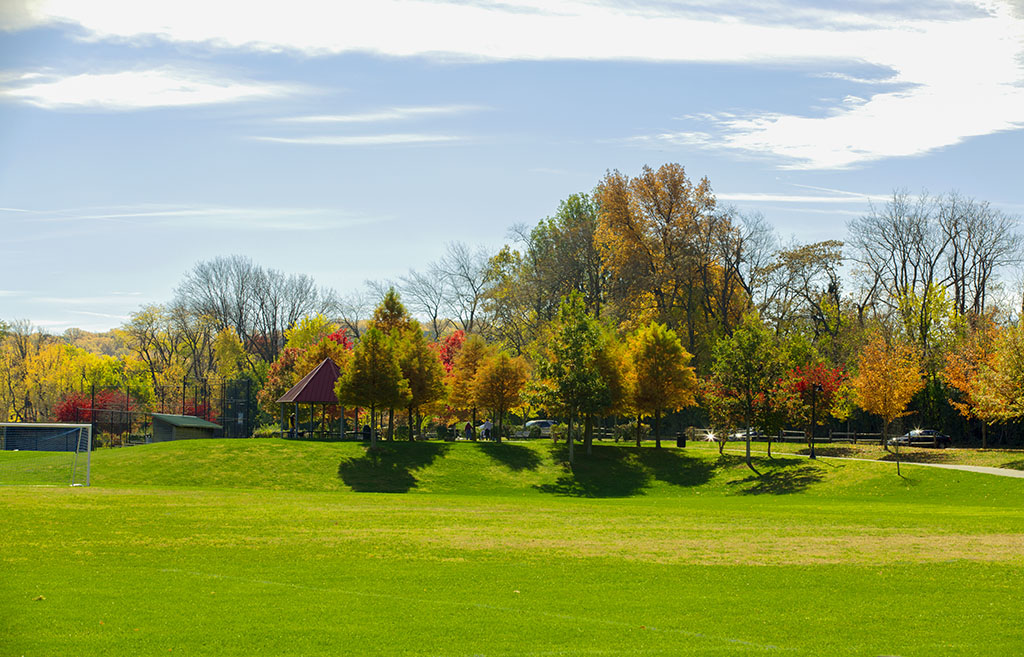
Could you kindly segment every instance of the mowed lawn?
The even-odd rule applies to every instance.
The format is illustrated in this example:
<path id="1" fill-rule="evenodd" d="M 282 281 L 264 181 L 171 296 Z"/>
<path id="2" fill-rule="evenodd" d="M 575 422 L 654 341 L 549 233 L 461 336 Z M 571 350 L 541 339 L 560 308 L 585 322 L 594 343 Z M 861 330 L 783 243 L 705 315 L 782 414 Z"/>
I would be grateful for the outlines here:
<path id="1" fill-rule="evenodd" d="M 94 453 L 92 488 L 0 486 L 0 655 L 863 655 L 1011 655 L 1024 653 L 1024 481 L 908 465 L 897 478 L 894 465 L 781 457 L 755 460 L 762 477 L 754 476 L 736 455 L 709 450 L 598 445 L 590 458 L 579 450 L 576 468 L 563 466 L 564 450 L 549 444 L 396 443 L 372 459 L 359 444 L 321 444 L 271 440 L 213 441 L 162 444 Z"/>

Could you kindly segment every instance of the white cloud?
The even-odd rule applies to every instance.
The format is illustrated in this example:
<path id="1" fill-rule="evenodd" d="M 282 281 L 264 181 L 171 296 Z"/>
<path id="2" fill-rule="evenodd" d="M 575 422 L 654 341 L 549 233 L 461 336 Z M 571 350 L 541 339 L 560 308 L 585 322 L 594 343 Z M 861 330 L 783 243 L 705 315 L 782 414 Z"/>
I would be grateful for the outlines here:
<path id="1" fill-rule="evenodd" d="M 256 140 L 276 143 L 314 145 L 349 146 L 409 145 L 463 141 L 465 139 L 457 136 L 407 133 L 396 133 L 392 134 L 360 135 L 333 135 L 298 137 L 281 137 L 257 136 L 251 138 Z"/>
<path id="2" fill-rule="evenodd" d="M 378 111 L 352 114 L 299 116 L 281 118 L 279 121 L 301 123 L 364 123 L 405 120 L 436 116 L 455 115 L 482 110 L 480 106 L 466 105 L 447 105 L 443 106 L 431 106 L 391 108 Z"/>
<path id="3" fill-rule="evenodd" d="M 264 83 L 231 81 L 194 72 L 167 68 L 160 69 L 66 75 L 31 73 L 22 74 L 17 82 L 0 87 L 0 99 L 6 98 L 48 109 L 75 107 L 97 108 L 111 110 L 135 110 L 149 108 L 190 106 L 242 101 L 283 95 L 293 90 L 285 86 Z"/>
<path id="4" fill-rule="evenodd" d="M 992 15 L 964 21 L 907 25 L 893 32 L 881 31 L 872 34 L 878 40 L 871 49 L 864 43 L 863 58 L 892 67 L 896 74 L 880 84 L 900 83 L 904 88 L 863 97 L 849 95 L 823 116 L 808 116 L 793 114 L 764 114 L 740 117 L 731 114 L 707 117 L 700 130 L 664 133 L 636 140 L 700 146 L 704 148 L 781 157 L 788 169 L 840 169 L 883 158 L 912 156 L 953 145 L 971 137 L 1024 128 L 1024 72 L 1020 64 L 1024 46 L 1024 22 L 1013 17 L 1004 6 L 993 6 Z M 839 48 L 848 36 L 836 35 Z"/>
<path id="5" fill-rule="evenodd" d="M 896 2 L 882 7 L 864 2 L 864 12 L 772 2 L 765 9 L 756 3 L 679 5 L 666 3 L 511 0 L 500 2 L 453 0 L 294 0 L 288 3 L 192 0 L 152 3 L 133 0 L 33 0 L 14 12 L 18 25 L 64 23 L 79 25 L 91 39 L 150 39 L 267 51 L 296 51 L 310 56 L 351 52 L 477 60 L 630 60 L 757 65 L 786 64 L 811 76 L 829 76 L 869 88 L 833 102 L 823 115 L 786 113 L 713 116 L 710 129 L 668 132 L 647 137 L 648 141 L 765 155 L 783 160 L 789 168 L 842 168 L 885 157 L 911 156 L 959 143 L 967 138 L 1024 127 L 1024 77 L 1021 66 L 1024 20 L 1006 0 L 967 0 L 909 5 L 901 16 Z M 835 72 L 851 64 L 879 70 L 879 77 L 859 77 Z M 174 98 L 191 95 L 172 85 L 156 94 Z M 379 114 L 362 120 L 386 120 Z M 60 103 L 40 97 L 37 103 Z M 337 122 L 361 120 L 351 116 Z"/>

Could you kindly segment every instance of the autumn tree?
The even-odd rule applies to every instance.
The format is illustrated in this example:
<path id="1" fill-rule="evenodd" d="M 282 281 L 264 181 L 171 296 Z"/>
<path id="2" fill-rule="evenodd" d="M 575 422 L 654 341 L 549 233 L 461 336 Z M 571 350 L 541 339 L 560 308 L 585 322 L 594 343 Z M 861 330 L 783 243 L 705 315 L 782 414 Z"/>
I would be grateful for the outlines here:
<path id="1" fill-rule="evenodd" d="M 992 390 L 998 390 L 998 386 L 994 386 L 989 373 L 994 370 L 995 347 L 998 330 L 990 315 L 985 315 L 975 319 L 974 324 L 955 348 L 948 351 L 940 375 L 944 383 L 955 392 L 955 396 L 949 399 L 949 403 L 967 420 L 980 419 L 984 415 L 986 419 L 981 421 L 982 429 L 982 448 L 987 448 L 987 429 L 990 423 L 1000 419 L 1000 414 L 991 412 L 1007 408 L 1003 403 L 993 403 Z"/>
<path id="2" fill-rule="evenodd" d="M 454 361 L 452 369 L 448 375 L 450 388 L 449 399 L 449 407 L 463 418 L 469 416 L 471 421 L 473 439 L 476 440 L 477 413 L 477 405 L 475 396 L 473 392 L 473 381 L 481 364 L 489 354 L 489 349 L 483 338 L 476 334 L 471 334 L 466 337 Z"/>
<path id="3" fill-rule="evenodd" d="M 355 348 L 351 361 L 334 386 L 338 400 L 347 405 L 369 408 L 373 419 L 378 408 L 392 408 L 408 404 L 411 397 L 408 381 L 403 377 L 400 365 L 390 340 L 378 328 L 371 328 L 364 332 L 362 338 Z M 375 425 L 371 432 L 371 448 L 376 448 L 377 435 Z"/>
<path id="4" fill-rule="evenodd" d="M 461 330 L 456 330 L 442 341 L 433 343 L 432 344 L 438 354 L 446 373 L 450 373 L 454 366 L 455 359 L 461 349 L 467 335 Z"/>
<path id="5" fill-rule="evenodd" d="M 652 415 L 656 446 L 660 448 L 660 422 L 662 411 L 676 411 L 695 404 L 697 381 L 693 368 L 688 366 L 692 357 L 683 347 L 676 333 L 660 323 L 653 322 L 648 326 L 637 331 L 629 340 L 630 359 L 635 373 L 633 403 L 640 413 Z"/>
<path id="6" fill-rule="evenodd" d="M 832 413 L 848 377 L 843 367 L 830 367 L 821 361 L 805 367 L 798 366 L 788 371 L 780 387 L 788 395 L 782 403 L 787 405 L 787 415 L 790 420 L 807 427 L 806 433 L 812 456 L 814 455 L 814 441 L 817 425 L 821 419 Z"/>
<path id="7" fill-rule="evenodd" d="M 408 381 L 410 394 L 406 409 L 408 413 L 409 441 L 414 439 L 414 426 L 413 418 L 420 407 L 443 399 L 446 392 L 445 383 L 445 370 L 437 352 L 426 339 L 418 321 L 411 320 L 407 329 L 401 334 L 397 344 L 398 357 L 402 375 Z"/>
<path id="8" fill-rule="evenodd" d="M 857 362 L 857 373 L 852 379 L 858 405 L 864 410 L 883 418 L 882 445 L 887 444 L 886 439 L 891 421 L 908 414 L 907 407 L 911 400 L 924 386 L 924 373 L 920 365 L 919 352 L 914 346 L 895 340 L 888 341 L 881 335 L 876 335 L 864 348 Z"/>
<path id="9" fill-rule="evenodd" d="M 595 353 L 595 365 L 598 375 L 607 389 L 607 396 L 602 398 L 606 405 L 595 407 L 595 413 L 600 416 L 630 415 L 636 413 L 636 408 L 634 403 L 635 375 L 630 357 L 628 344 L 619 339 L 614 330 L 602 326 L 600 333 L 598 347 Z M 592 413 L 587 413 L 584 418 L 585 424 L 584 437 L 587 453 L 592 453 L 593 430 Z"/>
<path id="10" fill-rule="evenodd" d="M 503 429 L 503 423 L 506 412 L 520 404 L 522 390 L 529 376 L 528 366 L 522 357 L 512 357 L 505 352 L 500 352 L 481 363 L 472 382 L 473 395 L 478 406 L 490 409 L 497 419 L 496 440 L 500 443 Z"/>
<path id="11" fill-rule="evenodd" d="M 631 178 L 616 171 L 607 174 L 595 192 L 599 207 L 599 219 L 595 237 L 610 276 L 608 299 L 615 302 L 617 316 L 629 325 L 638 326 L 656 320 L 679 332 L 694 360 L 697 371 L 702 371 L 714 340 L 723 333 L 728 333 L 750 304 L 744 265 L 751 235 L 743 230 L 732 213 L 718 207 L 709 181 L 705 178 L 695 183 L 688 178 L 683 167 L 677 164 L 666 164 L 655 170 L 645 166 L 640 176 Z"/>
<path id="12" fill-rule="evenodd" d="M 983 425 L 1006 421 L 1024 416 L 1024 320 L 1017 324 L 1005 327 L 996 335 L 989 361 L 980 367 L 972 393 L 977 402 L 975 410 Z"/>
<path id="13" fill-rule="evenodd" d="M 285 331 L 285 348 L 293 348 L 306 349 L 326 338 L 329 335 L 339 330 L 339 326 L 322 314 L 305 315 L 293 326 Z"/>

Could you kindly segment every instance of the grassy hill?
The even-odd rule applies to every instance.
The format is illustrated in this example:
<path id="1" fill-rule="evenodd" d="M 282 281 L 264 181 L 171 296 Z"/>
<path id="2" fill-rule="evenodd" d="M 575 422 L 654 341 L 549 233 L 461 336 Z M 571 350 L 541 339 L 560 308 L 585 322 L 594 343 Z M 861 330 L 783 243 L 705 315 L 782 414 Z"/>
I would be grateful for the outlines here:
<path id="1" fill-rule="evenodd" d="M 822 459 L 816 462 L 791 454 L 778 454 L 771 460 L 760 454 L 754 462 L 762 477 L 755 476 L 735 453 L 720 456 L 714 449 L 699 444 L 685 449 L 598 444 L 590 457 L 578 445 L 576 464 L 569 468 L 565 447 L 545 441 L 522 443 L 459 442 L 381 443 L 379 454 L 371 455 L 362 443 L 319 443 L 276 439 L 224 440 L 172 441 L 126 449 L 99 450 L 93 454 L 93 485 L 103 487 L 163 487 L 260 489 L 269 490 L 457 494 L 508 496 L 631 497 L 672 497 L 696 495 L 885 498 L 941 503 L 990 501 L 994 505 L 1011 504 L 1022 483 L 994 477 L 905 465 L 902 478 L 896 475 L 894 464 L 876 464 Z"/>
<path id="2" fill-rule="evenodd" d="M 719 456 L 715 450 L 599 445 L 570 469 L 559 446 L 547 444 L 394 443 L 372 458 L 359 443 L 324 444 L 270 440 L 186 441 L 94 453 L 92 489 L 0 487 L 4 531 L 0 536 L 0 656 L 65 654 L 314 655 L 713 655 L 779 653 L 798 655 L 984 655 L 1021 653 L 1024 612 L 1016 602 L 1024 582 L 1024 480 L 909 466 L 899 478 L 892 464 L 783 458 L 757 460 L 758 478 L 734 455 Z"/>

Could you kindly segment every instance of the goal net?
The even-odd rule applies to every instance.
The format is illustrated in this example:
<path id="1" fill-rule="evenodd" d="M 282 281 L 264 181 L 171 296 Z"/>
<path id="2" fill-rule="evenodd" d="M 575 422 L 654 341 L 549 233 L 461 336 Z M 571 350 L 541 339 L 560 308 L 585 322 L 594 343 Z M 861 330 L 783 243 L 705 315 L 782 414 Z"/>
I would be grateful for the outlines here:
<path id="1" fill-rule="evenodd" d="M 89 486 L 90 482 L 91 448 L 91 426 L 86 424 L 6 423 L 0 423 L 0 485 L 9 484 Z"/>

